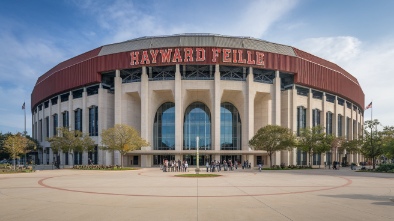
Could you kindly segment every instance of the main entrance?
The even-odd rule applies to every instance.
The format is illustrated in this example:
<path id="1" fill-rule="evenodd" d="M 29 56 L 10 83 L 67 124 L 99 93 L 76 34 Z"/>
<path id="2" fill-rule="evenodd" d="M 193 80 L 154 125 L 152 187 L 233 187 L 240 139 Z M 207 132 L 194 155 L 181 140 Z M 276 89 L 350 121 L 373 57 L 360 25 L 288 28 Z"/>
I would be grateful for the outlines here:
<path id="1" fill-rule="evenodd" d="M 190 166 L 194 166 L 197 165 L 196 156 L 197 155 L 183 155 L 183 160 L 188 162 L 189 167 Z M 215 159 L 211 156 L 213 155 L 200 155 L 199 158 L 199 166 L 205 166 L 206 162 L 210 162 L 209 163 Z"/>
<path id="2" fill-rule="evenodd" d="M 241 155 L 221 155 L 221 158 L 220 156 L 221 161 L 219 162 L 223 163 L 223 161 L 227 161 L 227 163 L 230 159 L 232 163 L 235 163 L 237 161 L 239 165 L 242 164 L 241 160 L 241 158 L 242 160 Z"/>

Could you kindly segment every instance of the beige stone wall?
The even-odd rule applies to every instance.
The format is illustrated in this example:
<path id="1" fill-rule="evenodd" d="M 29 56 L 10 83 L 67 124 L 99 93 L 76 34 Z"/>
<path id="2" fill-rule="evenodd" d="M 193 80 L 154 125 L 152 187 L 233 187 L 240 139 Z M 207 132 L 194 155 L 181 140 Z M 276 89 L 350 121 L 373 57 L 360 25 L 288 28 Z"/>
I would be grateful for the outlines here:
<path id="1" fill-rule="evenodd" d="M 143 68 L 143 74 L 141 82 L 127 83 L 121 83 L 120 72 L 116 72 L 118 77 L 115 78 L 115 93 L 101 87 L 97 95 L 87 96 L 85 91 L 82 98 L 73 99 L 70 94 L 68 102 L 61 102 L 58 95 L 58 104 L 45 108 L 33 115 L 32 123 L 38 123 L 42 118 L 43 122 L 42 136 L 45 137 L 45 117 L 50 116 L 50 122 L 54 113 L 59 115 L 58 125 L 62 126 L 62 114 L 65 110 L 70 112 L 70 128 L 74 130 L 74 110 L 80 107 L 83 111 L 83 131 L 88 133 L 88 108 L 94 105 L 99 106 L 99 131 L 112 127 L 116 123 L 121 123 L 133 126 L 140 132 L 141 136 L 153 144 L 153 124 L 157 109 L 165 102 L 175 102 L 176 133 L 175 150 L 177 157 L 181 157 L 183 142 L 183 128 L 184 112 L 189 105 L 195 102 L 201 102 L 208 106 L 211 113 L 211 126 L 212 151 L 219 151 L 214 155 L 214 159 L 219 159 L 220 143 L 220 104 L 226 102 L 233 104 L 239 111 L 242 124 L 242 150 L 240 154 L 243 160 L 247 159 L 254 164 L 257 156 L 262 156 L 266 164 L 269 163 L 266 153 L 252 151 L 247 143 L 260 128 L 269 124 L 279 124 L 296 131 L 297 123 L 297 106 L 304 106 L 307 110 L 307 125 L 311 125 L 311 109 L 321 109 L 321 124 L 325 126 L 326 112 L 330 111 L 334 114 L 333 121 L 333 126 L 337 127 L 337 115 L 343 115 L 343 134 L 345 135 L 346 129 L 345 125 L 346 117 L 357 120 L 355 134 L 362 134 L 363 116 L 356 111 L 340 105 L 325 101 L 325 96 L 321 99 L 315 99 L 311 95 L 305 96 L 297 95 L 295 86 L 290 90 L 280 91 L 280 81 L 276 81 L 272 84 L 254 82 L 250 72 L 246 81 L 240 81 L 220 80 L 219 65 L 215 67 L 215 80 L 181 80 L 179 67 L 177 64 L 176 80 L 148 81 L 147 70 Z M 285 163 L 290 164 L 295 164 L 296 152 L 292 151 L 283 151 L 276 153 L 273 157 L 273 164 Z M 120 163 L 120 156 L 100 150 L 99 155 L 99 163 L 106 164 Z M 146 147 L 143 151 L 148 151 L 140 156 L 140 165 L 146 167 L 152 166 L 152 154 L 155 154 L 152 147 Z M 99 146 L 101 137 L 92 137 Z M 354 160 L 360 160 L 361 156 L 351 156 Z M 49 146 L 48 142 L 42 141 L 44 147 Z M 132 157 L 131 155 L 124 158 L 128 162 Z M 351 138 L 353 137 L 352 126 L 350 125 Z M 52 136 L 52 125 L 52 121 L 50 127 L 50 135 Z M 40 133 L 35 131 L 35 137 Z M 278 71 L 275 76 L 280 76 Z M 333 128 L 333 133 L 338 131 Z M 138 155 L 138 151 L 133 153 Z"/>

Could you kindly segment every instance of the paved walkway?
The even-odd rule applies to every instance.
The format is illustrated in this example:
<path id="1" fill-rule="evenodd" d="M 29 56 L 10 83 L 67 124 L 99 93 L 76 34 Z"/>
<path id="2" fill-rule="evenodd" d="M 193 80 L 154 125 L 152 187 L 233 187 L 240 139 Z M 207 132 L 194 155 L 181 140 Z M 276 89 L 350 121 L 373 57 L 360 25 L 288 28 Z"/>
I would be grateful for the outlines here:
<path id="1" fill-rule="evenodd" d="M 184 221 L 197 220 L 303 220 L 394 220 L 394 202 L 389 200 L 394 197 L 394 174 L 360 173 L 345 169 L 335 171 L 322 169 L 285 171 L 270 171 L 242 170 L 219 172 L 224 176 L 213 178 L 179 178 L 174 176 L 175 172 L 163 172 L 157 168 L 132 171 L 91 171 L 61 170 L 39 171 L 29 174 L 14 174 L 0 175 L 0 220 L 146 220 L 180 220 Z"/>

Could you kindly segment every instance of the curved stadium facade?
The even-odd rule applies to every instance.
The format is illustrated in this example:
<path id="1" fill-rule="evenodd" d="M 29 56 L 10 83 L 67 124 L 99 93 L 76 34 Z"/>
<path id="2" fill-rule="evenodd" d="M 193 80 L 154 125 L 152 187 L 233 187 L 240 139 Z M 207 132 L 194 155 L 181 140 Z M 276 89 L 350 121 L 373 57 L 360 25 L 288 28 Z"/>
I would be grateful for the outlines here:
<path id="1" fill-rule="evenodd" d="M 235 37 L 206 34 L 181 34 L 183 35 L 145 37 L 99 47 L 58 64 L 38 79 L 31 96 L 32 126 L 33 135 L 44 147 L 35 157 L 36 163 L 51 164 L 54 160 L 52 151 L 46 138 L 56 135 L 56 128 L 63 127 L 88 133 L 99 147 L 101 141 L 100 132 L 117 124 L 127 124 L 137 129 L 150 146 L 128 153 L 124 158 L 125 165 L 147 167 L 159 165 L 163 159 L 187 160 L 191 166 L 196 164 L 196 137 L 199 136 L 200 164 L 208 160 L 227 160 L 248 161 L 254 166 L 260 163 L 269 164 L 267 152 L 251 150 L 247 143 L 261 127 L 271 124 L 280 125 L 291 129 L 296 133 L 302 128 L 320 125 L 325 127 L 326 133 L 353 139 L 363 132 L 364 94 L 356 78 L 335 64 L 293 47 L 246 37 Z M 96 147 L 96 151 L 83 153 L 62 153 L 60 163 L 66 165 L 87 164 L 89 157 L 96 164 L 120 164 L 120 155 Z M 272 164 L 300 165 L 309 163 L 307 154 L 295 149 L 288 151 L 275 152 Z M 363 157 L 357 154 L 341 154 L 334 149 L 330 152 L 313 156 L 313 166 L 335 161 L 360 162 Z"/>

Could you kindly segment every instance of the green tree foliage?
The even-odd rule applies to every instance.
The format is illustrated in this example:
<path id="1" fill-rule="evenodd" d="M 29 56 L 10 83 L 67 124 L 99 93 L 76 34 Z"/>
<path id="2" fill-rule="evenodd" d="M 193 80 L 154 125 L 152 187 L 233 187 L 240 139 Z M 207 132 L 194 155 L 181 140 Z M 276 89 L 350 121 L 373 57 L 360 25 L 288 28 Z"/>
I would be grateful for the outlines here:
<path id="1" fill-rule="evenodd" d="M 376 127 L 381 123 L 376 119 L 372 121 L 366 121 L 364 125 L 364 135 L 362 138 L 362 143 L 360 151 L 365 157 L 371 159 L 373 165 L 373 169 L 375 169 L 376 162 L 376 158 L 382 155 L 383 153 L 384 139 L 383 132 L 379 132 Z"/>
<path id="2" fill-rule="evenodd" d="M 360 140 L 356 139 L 352 139 L 354 140 L 344 140 L 342 141 L 340 146 L 339 147 L 339 151 L 340 153 L 344 153 L 344 152 L 353 154 L 361 152 L 360 151 Z"/>
<path id="3" fill-rule="evenodd" d="M 130 126 L 122 124 L 117 124 L 113 127 L 103 131 L 101 134 L 102 139 L 101 143 L 103 144 L 103 149 L 113 151 L 119 151 L 121 155 L 121 165 L 123 168 L 123 156 L 127 154 L 128 152 L 140 149 L 140 148 L 145 146 L 149 146 L 149 143 L 145 140 L 141 138 L 137 130 Z"/>
<path id="4" fill-rule="evenodd" d="M 9 153 L 5 151 L 4 144 L 5 140 L 10 136 L 13 134 L 9 133 L 4 134 L 0 132 L 0 160 L 3 159 L 9 159 L 10 157 Z"/>
<path id="5" fill-rule="evenodd" d="M 50 144 L 53 152 L 58 155 L 61 152 L 67 153 L 75 151 L 77 152 L 92 151 L 94 148 L 95 144 L 93 140 L 86 134 L 84 134 L 81 132 L 77 130 L 73 131 L 69 131 L 69 129 L 67 128 L 58 128 L 58 136 L 54 136 L 47 139 L 47 140 Z"/>
<path id="6" fill-rule="evenodd" d="M 29 145 L 33 145 L 29 139 L 24 136 L 20 133 L 16 133 L 18 134 L 8 136 L 5 140 L 3 144 L 4 150 L 8 153 L 9 153 L 12 159 L 14 159 L 14 171 L 15 169 L 15 159 L 19 158 L 20 156 L 21 155 L 26 153 L 28 146 Z"/>
<path id="7" fill-rule="evenodd" d="M 272 155 L 277 151 L 285 150 L 294 146 L 295 142 L 295 137 L 290 129 L 275 125 L 267 125 L 267 126 L 260 128 L 254 136 L 249 142 L 249 144 L 253 149 L 258 150 L 264 150 L 268 153 L 270 160 L 270 167 L 272 167 Z"/>
<path id="8" fill-rule="evenodd" d="M 394 159 L 394 127 L 392 126 L 387 126 L 383 128 L 383 149 L 383 154 L 389 159 Z"/>
<path id="9" fill-rule="evenodd" d="M 325 128 L 319 125 L 311 128 L 304 128 L 300 130 L 300 132 L 299 136 L 297 140 L 297 144 L 296 146 L 301 150 L 308 153 L 309 155 L 309 165 L 311 165 L 312 159 L 312 154 L 315 153 L 322 153 L 330 150 L 331 148 L 332 142 L 334 141 L 334 137 L 332 136 L 325 136 L 327 135 L 323 132 Z"/>

